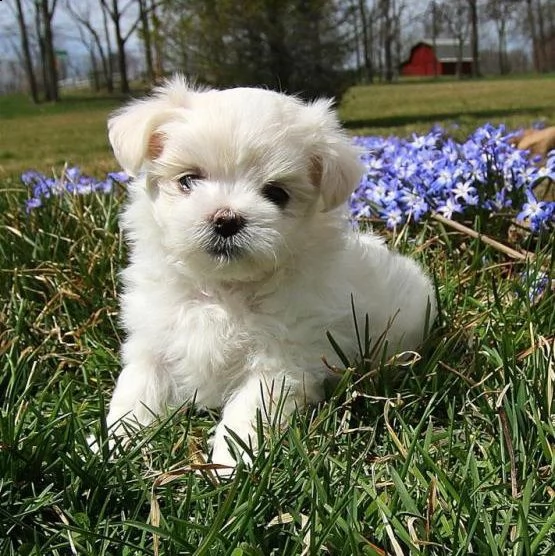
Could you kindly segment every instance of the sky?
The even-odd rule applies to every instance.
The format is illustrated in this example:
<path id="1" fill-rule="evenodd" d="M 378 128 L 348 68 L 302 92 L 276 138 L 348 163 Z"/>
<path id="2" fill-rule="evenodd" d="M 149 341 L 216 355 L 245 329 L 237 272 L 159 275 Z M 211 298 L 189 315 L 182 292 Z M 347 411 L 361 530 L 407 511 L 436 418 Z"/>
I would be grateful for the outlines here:
<path id="1" fill-rule="evenodd" d="M 73 56 L 87 58 L 87 49 L 80 37 L 77 24 L 68 12 L 66 6 L 68 0 L 58 0 L 53 19 L 53 24 L 56 48 L 70 52 Z M 0 57 L 18 58 L 14 48 L 19 49 L 19 32 L 15 12 L 15 0 L 0 0 Z M 98 0 L 69 0 L 74 10 L 83 15 L 89 15 L 92 23 L 98 28 L 102 28 L 102 20 L 101 11 L 98 5 Z M 30 0 L 23 0 L 25 18 L 28 26 L 32 25 L 34 18 L 34 9 Z M 124 32 L 136 17 L 137 10 L 134 4 L 123 17 Z M 127 43 L 129 52 L 141 48 L 138 39 L 131 37 Z"/>

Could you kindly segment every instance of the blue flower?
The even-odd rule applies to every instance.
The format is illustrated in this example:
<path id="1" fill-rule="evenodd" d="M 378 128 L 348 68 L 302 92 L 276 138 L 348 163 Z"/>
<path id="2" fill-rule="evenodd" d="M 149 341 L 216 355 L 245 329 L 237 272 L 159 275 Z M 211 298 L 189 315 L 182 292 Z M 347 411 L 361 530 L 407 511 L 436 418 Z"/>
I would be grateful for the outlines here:
<path id="1" fill-rule="evenodd" d="M 386 221 L 386 225 L 390 228 L 394 228 L 399 224 L 403 223 L 404 219 L 403 212 L 396 203 L 392 203 L 381 212 L 382 216 Z"/>
<path id="2" fill-rule="evenodd" d="M 78 167 L 66 167 L 59 177 L 47 177 L 40 173 L 34 170 L 25 171 L 21 176 L 21 180 L 26 187 L 30 190 L 31 195 L 25 204 L 25 209 L 27 213 L 42 206 L 44 200 L 54 195 L 58 196 L 64 194 L 85 195 L 97 192 L 103 194 L 108 194 L 113 192 L 116 183 L 125 184 L 131 179 L 125 172 L 110 172 L 102 181 L 90 176 L 84 175 Z"/>
<path id="3" fill-rule="evenodd" d="M 437 212 L 442 214 L 446 218 L 452 219 L 454 213 L 462 213 L 463 209 L 462 205 L 456 202 L 455 198 L 451 197 L 446 200 L 444 204 L 439 205 L 437 208 Z"/>
<path id="4" fill-rule="evenodd" d="M 524 151 L 518 149 L 510 142 L 513 135 L 503 127 L 487 124 L 475 130 L 464 142 L 456 142 L 438 125 L 426 134 L 414 134 L 408 139 L 393 137 L 355 137 L 353 141 L 361 150 L 361 158 L 365 171 L 360 183 L 349 202 L 352 218 L 357 219 L 375 217 L 382 218 L 390 228 L 409 221 L 418 221 L 434 211 L 451 219 L 457 215 L 470 216 L 480 212 L 514 211 L 519 221 L 527 221 L 534 232 L 553 226 L 555 214 L 555 201 L 538 201 L 533 192 L 535 185 L 546 180 L 555 181 L 555 150 L 550 152 L 542 165 L 535 164 Z M 53 195 L 69 194 L 80 195 L 93 193 L 110 194 L 120 185 L 126 185 L 131 178 L 123 172 L 110 172 L 101 180 L 85 175 L 77 167 L 67 167 L 59 178 L 47 177 L 33 170 L 22 173 L 21 180 L 31 193 L 25 207 L 28 212 L 43 205 L 43 200 Z"/>
<path id="5" fill-rule="evenodd" d="M 106 175 L 112 180 L 120 183 L 125 184 L 129 182 L 131 178 L 127 173 L 123 171 L 118 171 L 120 172 L 111 172 Z"/>
<path id="6" fill-rule="evenodd" d="M 459 143 L 448 137 L 445 131 L 437 126 L 426 135 L 413 134 L 410 139 L 374 137 L 356 137 L 355 144 L 364 149 L 361 159 L 366 168 L 366 172 L 350 203 L 354 216 L 372 214 L 383 218 L 389 227 L 409 219 L 417 221 L 430 212 L 435 211 L 450 218 L 456 215 L 479 211 L 497 212 L 512 209 L 522 217 L 529 219 L 533 230 L 537 231 L 552 225 L 555 211 L 555 203 L 549 202 L 536 206 L 533 201 L 523 205 L 535 184 L 543 180 L 555 180 L 555 151 L 549 153 L 543 166 L 535 165 L 526 152 L 516 148 L 510 141 L 512 135 L 503 127 L 486 124 L 472 133 L 466 141 Z"/>

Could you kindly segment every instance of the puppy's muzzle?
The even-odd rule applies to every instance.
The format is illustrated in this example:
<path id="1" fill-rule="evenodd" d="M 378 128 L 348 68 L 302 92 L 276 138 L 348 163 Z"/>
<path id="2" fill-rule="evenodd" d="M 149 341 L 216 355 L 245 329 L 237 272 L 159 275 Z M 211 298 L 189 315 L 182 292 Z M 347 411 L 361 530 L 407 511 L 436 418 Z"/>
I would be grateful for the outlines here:
<path id="1" fill-rule="evenodd" d="M 223 238 L 229 238 L 235 235 L 244 228 L 246 221 L 243 217 L 232 210 L 228 208 L 223 208 L 215 212 L 211 219 L 214 232 L 219 236 Z"/>
<path id="2" fill-rule="evenodd" d="M 243 216 L 229 208 L 220 208 L 206 220 L 210 230 L 209 237 L 207 237 L 205 247 L 208 252 L 222 262 L 237 258 L 241 255 L 245 247 L 246 236 L 242 232 L 247 224 L 247 220 Z"/>

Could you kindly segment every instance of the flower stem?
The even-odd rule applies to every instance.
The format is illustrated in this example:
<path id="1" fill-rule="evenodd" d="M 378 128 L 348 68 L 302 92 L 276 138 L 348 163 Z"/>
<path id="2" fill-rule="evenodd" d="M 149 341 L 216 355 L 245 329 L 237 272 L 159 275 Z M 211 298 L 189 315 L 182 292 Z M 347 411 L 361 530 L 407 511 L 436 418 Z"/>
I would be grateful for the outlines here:
<path id="1" fill-rule="evenodd" d="M 523 253 L 505 245 L 497 241 L 486 235 L 480 233 L 458 222 L 449 219 L 439 214 L 435 213 L 432 218 L 441 223 L 469 236 L 478 239 L 488 245 L 504 253 L 513 258 L 525 261 L 534 259 L 533 253 L 526 251 Z"/>

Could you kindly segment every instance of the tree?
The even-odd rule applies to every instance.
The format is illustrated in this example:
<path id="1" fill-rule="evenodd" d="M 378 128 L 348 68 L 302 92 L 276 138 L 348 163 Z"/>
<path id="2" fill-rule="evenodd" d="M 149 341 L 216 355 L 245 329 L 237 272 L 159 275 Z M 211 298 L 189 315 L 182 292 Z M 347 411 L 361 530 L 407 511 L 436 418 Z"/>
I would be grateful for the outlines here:
<path id="1" fill-rule="evenodd" d="M 59 101 L 58 76 L 53 32 L 52 29 L 52 21 L 58 0 L 35 0 L 35 5 L 37 20 L 37 29 L 39 36 L 43 69 L 45 96 L 46 100 L 55 102 Z"/>
<path id="2" fill-rule="evenodd" d="M 538 36 L 537 47 L 539 52 L 538 54 L 540 70 L 542 72 L 547 72 L 548 70 L 547 39 L 545 23 L 546 25 L 546 15 L 547 11 L 546 6 L 541 3 L 541 0 L 536 0 L 536 8 L 538 27 Z"/>
<path id="3" fill-rule="evenodd" d="M 20 33 L 22 54 L 29 87 L 32 99 L 34 103 L 38 103 L 40 101 L 37 81 L 35 76 L 27 28 L 22 4 L 22 0 L 16 0 L 16 14 Z"/>
<path id="4" fill-rule="evenodd" d="M 111 50 L 110 43 L 103 41 L 98 30 L 92 22 L 90 4 L 82 5 L 78 9 L 71 0 L 66 0 L 65 7 L 79 26 L 81 30 L 83 28 L 92 40 L 92 44 L 83 37 L 82 43 L 87 44 L 90 55 L 93 68 L 93 77 L 96 87 L 100 86 L 96 64 L 95 49 L 99 56 L 102 68 L 103 81 L 109 93 L 113 91 L 113 74 L 111 60 L 112 55 Z"/>
<path id="5" fill-rule="evenodd" d="M 507 52 L 507 38 L 508 28 L 511 22 L 517 13 L 522 0 L 488 0 L 485 6 L 485 12 L 487 16 L 494 24 L 496 28 L 498 41 L 498 58 L 499 72 L 506 75 L 510 70 Z"/>
<path id="6" fill-rule="evenodd" d="M 527 8 L 527 19 L 532 45 L 534 69 L 539 72 L 543 70 L 542 65 L 541 47 L 537 30 L 535 8 L 533 0 L 526 0 Z"/>
<path id="7" fill-rule="evenodd" d="M 465 42 L 468 35 L 470 18 L 469 17 L 469 7 L 466 0 L 452 0 L 442 4 L 442 13 L 450 33 L 457 40 L 457 59 L 456 70 L 457 76 L 462 77 L 462 62 Z"/>
<path id="8" fill-rule="evenodd" d="M 322 95 L 340 96 L 348 83 L 345 69 L 346 61 L 354 49 L 351 5 L 337 0 L 250 0 L 246 2 L 231 2 L 227 0 L 174 0 L 166 3 L 161 11 L 167 44 L 166 50 L 170 55 L 174 64 L 206 82 L 221 85 L 264 85 L 302 94 L 307 97 Z"/>
<path id="9" fill-rule="evenodd" d="M 149 22 L 148 5 L 147 0 L 138 0 L 139 8 L 139 16 L 141 24 L 140 34 L 144 44 L 145 54 L 146 72 L 148 81 L 152 83 L 155 81 L 155 76 L 152 51 L 152 38 L 150 20 Z"/>
<path id="10" fill-rule="evenodd" d="M 442 18 L 441 8 L 436 0 L 432 0 L 428 5 L 425 15 L 425 33 L 431 37 L 433 50 L 435 53 L 437 49 L 437 40 L 442 30 L 443 16 Z M 438 77 L 438 64 L 434 62 L 434 76 Z"/>
<path id="11" fill-rule="evenodd" d="M 119 0 L 100 0 L 103 9 L 111 20 L 114 27 L 114 31 L 116 42 L 120 83 L 120 91 L 125 94 L 130 94 L 130 89 L 128 77 L 126 53 L 125 47 L 126 43 L 136 30 L 140 20 L 140 14 L 129 27 L 125 33 L 123 30 L 123 23 L 122 18 L 130 9 L 136 5 L 134 0 L 129 0 L 121 7 Z"/>
<path id="12" fill-rule="evenodd" d="M 401 19 L 404 8 L 404 2 L 395 0 L 379 0 L 376 7 L 377 13 L 377 20 L 381 54 L 383 55 L 383 62 L 382 75 L 387 82 L 392 82 L 398 66 L 400 62 L 401 28 Z"/>
<path id="13" fill-rule="evenodd" d="M 152 40 L 154 59 L 154 77 L 155 81 L 159 81 L 164 76 L 164 55 L 165 33 L 161 26 L 161 21 L 158 12 L 159 8 L 163 6 L 164 2 L 157 3 L 156 0 L 149 0 L 149 8 L 151 27 Z"/>
<path id="14" fill-rule="evenodd" d="M 473 64 L 472 65 L 472 77 L 480 77 L 479 54 L 479 44 L 478 19 L 477 0 L 468 0 L 471 32 L 471 48 Z"/>

